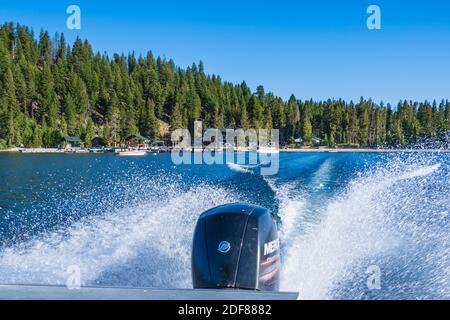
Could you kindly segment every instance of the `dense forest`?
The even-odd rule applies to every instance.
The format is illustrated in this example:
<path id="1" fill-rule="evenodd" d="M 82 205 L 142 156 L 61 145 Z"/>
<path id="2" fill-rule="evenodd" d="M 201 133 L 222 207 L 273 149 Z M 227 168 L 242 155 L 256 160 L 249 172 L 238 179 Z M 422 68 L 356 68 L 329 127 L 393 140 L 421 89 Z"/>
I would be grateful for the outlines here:
<path id="1" fill-rule="evenodd" d="M 115 54 L 111 57 L 105 54 L 94 53 L 89 42 L 78 39 L 70 47 L 66 42 L 63 34 L 51 37 L 44 30 L 37 36 L 28 27 L 6 23 L 0 27 L 0 147 L 23 145 L 29 147 L 53 147 L 60 144 L 63 136 L 72 135 L 81 137 L 87 147 L 96 135 L 102 137 L 110 146 L 115 139 L 122 140 L 130 134 L 138 133 L 151 139 L 160 138 L 174 128 L 192 128 L 194 120 L 203 120 L 204 127 L 225 128 L 279 128 L 282 145 L 293 144 L 297 138 L 302 138 L 302 144 L 377 146 L 402 146 L 415 144 L 421 141 L 446 141 L 450 127 L 450 101 L 419 102 L 402 101 L 396 106 L 387 105 L 362 98 L 357 102 L 338 100 L 317 101 L 297 99 L 293 94 L 287 102 L 259 86 L 254 93 L 245 83 L 235 84 L 223 81 L 219 76 L 205 74 L 203 62 L 184 69 L 177 67 L 173 61 L 156 57 L 150 52 L 145 56 Z"/>

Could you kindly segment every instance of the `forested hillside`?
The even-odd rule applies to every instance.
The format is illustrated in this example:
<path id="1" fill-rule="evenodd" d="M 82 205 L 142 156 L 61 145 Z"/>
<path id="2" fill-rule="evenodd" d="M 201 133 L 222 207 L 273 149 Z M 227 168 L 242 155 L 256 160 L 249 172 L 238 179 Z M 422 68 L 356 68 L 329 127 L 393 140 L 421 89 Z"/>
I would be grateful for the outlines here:
<path id="1" fill-rule="evenodd" d="M 186 69 L 178 68 L 173 61 L 153 56 L 151 52 L 144 56 L 134 54 L 109 56 L 94 52 L 89 42 L 78 39 L 70 46 L 62 35 L 49 36 L 44 30 L 37 35 L 27 27 L 7 23 L 0 27 L 0 147 L 23 145 L 30 147 L 52 147 L 60 144 L 62 135 L 79 135 L 88 147 L 94 136 L 98 134 L 111 144 L 115 135 L 120 140 L 132 133 L 139 133 L 150 138 L 160 138 L 160 120 L 169 124 L 171 128 L 191 128 L 195 120 L 203 120 L 204 127 L 227 128 L 279 128 L 281 135 L 281 144 L 288 144 L 301 137 L 307 145 L 320 138 L 325 145 L 348 145 L 371 146 L 388 145 L 395 146 L 413 144 L 423 139 L 445 140 L 450 126 L 450 101 L 421 102 L 401 101 L 395 107 L 363 99 L 356 102 L 337 100 L 317 101 L 301 100 L 293 95 L 287 102 L 267 91 L 260 85 L 254 93 L 245 83 L 237 84 L 226 82 L 216 75 L 207 75 L 201 62 Z"/>

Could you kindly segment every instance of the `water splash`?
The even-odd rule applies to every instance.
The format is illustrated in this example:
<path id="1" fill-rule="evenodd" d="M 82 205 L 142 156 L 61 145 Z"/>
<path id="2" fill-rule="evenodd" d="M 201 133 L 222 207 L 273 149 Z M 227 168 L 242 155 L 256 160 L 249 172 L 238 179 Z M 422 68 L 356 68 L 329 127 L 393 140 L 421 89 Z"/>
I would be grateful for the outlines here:
<path id="1" fill-rule="evenodd" d="M 261 162 L 257 164 L 247 164 L 249 165 L 235 163 L 233 162 L 228 162 L 227 165 L 230 170 L 235 172 L 242 173 L 250 173 L 255 174 L 253 173 L 258 173 L 260 172 L 256 170 L 261 168 L 261 167 L 269 165 L 270 163 L 266 161 L 267 162 Z"/>
<path id="2" fill-rule="evenodd" d="M 231 162 L 230 161 L 227 165 L 229 169 L 235 172 L 244 173 L 254 173 L 253 168 L 254 170 L 255 166 L 247 165 L 242 165 Z"/>
<path id="3" fill-rule="evenodd" d="M 31 238 L 0 249 L 0 283 L 65 284 L 68 265 L 79 265 L 83 284 L 95 284 L 113 286 L 142 286 L 172 288 L 191 288 L 190 253 L 191 237 L 198 214 L 216 205 L 268 196 L 268 202 L 279 202 L 275 210 L 281 220 L 280 229 L 283 258 L 282 290 L 298 291 L 303 299 L 347 298 L 351 299 L 368 298 L 449 298 L 450 262 L 449 196 L 450 171 L 445 157 L 433 157 L 422 159 L 415 154 L 376 162 L 374 166 L 366 168 L 332 194 L 332 176 L 340 164 L 326 160 L 314 171 L 306 173 L 307 180 L 298 174 L 292 181 L 275 177 L 262 178 L 255 174 L 237 170 L 231 183 L 205 183 L 195 186 L 183 182 L 183 178 L 157 172 L 149 178 L 147 167 L 142 173 L 135 168 L 136 176 L 125 175 L 118 181 L 120 174 L 115 174 L 103 184 L 108 187 L 94 192 L 83 185 L 73 191 L 91 199 L 68 199 L 63 204 L 66 208 L 55 214 L 63 220 L 68 211 L 76 217 L 56 230 L 47 229 Z M 382 291 L 367 291 L 365 271 L 370 264 L 379 265 L 382 271 Z M 86 205 L 96 203 L 98 194 L 105 195 L 107 204 L 97 209 Z M 81 208 L 92 210 L 92 214 L 78 218 Z M 242 184 L 243 180 L 241 176 L 246 176 L 248 184 Z M 39 214 L 37 206 L 31 214 Z M 263 193 L 264 188 L 271 192 Z"/>
<path id="4" fill-rule="evenodd" d="M 71 265 L 77 265 L 81 270 L 82 284 L 93 284 L 129 286 L 144 286 L 174 288 L 191 288 L 190 257 L 192 236 L 198 213 L 217 205 L 239 200 L 227 190 L 204 185 L 196 187 L 185 192 L 175 188 L 165 188 L 169 191 L 164 198 L 119 210 L 103 216 L 83 219 L 72 225 L 69 229 L 51 233 L 42 238 L 4 249 L 0 256 L 0 283 L 64 284 L 68 275 L 65 270 Z"/>
<path id="5" fill-rule="evenodd" d="M 279 203 L 278 206 L 278 212 L 277 214 L 281 222 L 279 229 L 279 233 L 284 242 L 289 243 L 292 238 L 298 230 L 299 226 L 305 226 L 304 219 L 305 217 L 306 203 L 303 190 L 299 189 L 295 183 L 287 183 L 279 184 L 271 178 L 265 178 L 265 180 L 270 187 L 275 191 Z"/>
<path id="6" fill-rule="evenodd" d="M 414 197 L 414 192 L 421 185 L 428 183 L 426 179 L 439 170 L 440 164 L 424 165 L 415 163 L 409 164 L 399 160 L 389 162 L 386 166 L 364 171 L 360 178 L 353 180 L 344 192 L 330 200 L 324 209 L 322 221 L 303 233 L 298 225 L 298 236 L 293 239 L 283 239 L 284 245 L 287 249 L 284 264 L 282 290 L 299 291 L 302 299 L 352 298 L 377 297 L 370 296 L 364 283 L 355 289 L 355 271 L 359 272 L 360 278 L 365 279 L 364 267 L 377 262 L 382 263 L 385 256 L 397 256 L 395 252 L 407 247 L 417 250 L 404 229 L 406 223 L 395 205 L 399 201 L 396 190 L 400 181 L 407 191 L 402 193 L 404 207 L 403 211 L 414 211 L 416 215 L 422 214 L 426 207 L 418 207 Z M 446 277 L 441 275 L 442 270 L 433 269 L 433 285 L 437 285 Z M 433 255 L 432 261 L 447 265 L 441 268 L 448 268 L 445 257 Z M 390 276 L 387 286 L 408 286 L 408 283 L 400 283 Z M 441 231 L 434 241 L 438 240 L 444 244 L 448 236 Z M 347 279 L 353 279 L 348 286 L 344 283 Z M 419 229 L 415 224 L 416 237 Z M 389 298 L 395 298 L 391 291 Z M 414 252 L 423 256 L 424 252 Z M 420 240 L 424 241 L 425 237 L 421 235 Z M 410 231 L 411 225 L 415 222 L 409 222 Z M 440 250 L 441 255 L 446 253 Z M 448 296 L 448 287 L 445 291 Z"/>

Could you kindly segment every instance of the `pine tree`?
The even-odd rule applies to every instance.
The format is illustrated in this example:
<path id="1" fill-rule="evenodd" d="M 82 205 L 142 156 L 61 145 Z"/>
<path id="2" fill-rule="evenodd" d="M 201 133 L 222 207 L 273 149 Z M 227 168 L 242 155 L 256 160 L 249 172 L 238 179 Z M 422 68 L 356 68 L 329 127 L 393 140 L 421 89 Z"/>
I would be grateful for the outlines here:
<path id="1" fill-rule="evenodd" d="M 73 101 L 76 102 L 75 107 L 76 105 L 75 111 L 78 117 L 78 121 L 82 122 L 86 118 L 89 107 L 89 99 L 86 88 L 84 83 L 79 76 L 73 73 L 70 79 L 69 89 L 68 90 Z"/>
<path id="2" fill-rule="evenodd" d="M 95 126 L 91 118 L 89 118 L 87 122 L 86 127 L 83 138 L 85 148 L 86 147 L 91 147 L 92 145 L 92 141 L 95 137 L 97 133 L 95 127 Z"/>
<path id="3" fill-rule="evenodd" d="M 240 116 L 238 116 L 240 127 L 242 129 L 247 130 L 249 127 L 249 122 L 248 118 L 247 109 L 245 105 L 245 103 L 242 107 L 241 111 Z"/>
<path id="4" fill-rule="evenodd" d="M 360 105 L 356 108 L 358 108 L 359 125 L 358 126 L 358 137 L 359 137 L 358 141 L 361 146 L 367 146 L 369 142 L 368 132 L 369 130 L 369 114 L 367 108 L 367 106 L 361 97 L 361 100 Z"/>
<path id="5" fill-rule="evenodd" d="M 312 136 L 312 127 L 311 122 L 308 116 L 306 114 L 303 118 L 302 125 L 302 136 L 305 143 L 308 144 L 311 142 Z"/>
<path id="6" fill-rule="evenodd" d="M 121 117 L 119 107 L 119 102 L 117 96 L 114 94 L 111 101 L 111 105 L 108 110 L 107 119 L 108 130 L 110 135 L 104 137 L 115 147 L 123 139 L 120 135 L 120 129 Z"/>
<path id="7" fill-rule="evenodd" d="M 40 34 L 39 45 L 39 61 L 41 65 L 49 65 L 51 62 L 52 51 L 50 39 L 48 32 L 42 30 Z"/>
<path id="8" fill-rule="evenodd" d="M 22 139 L 22 143 L 26 146 L 32 146 L 33 144 L 33 128 L 31 124 L 31 121 L 27 121 L 23 132 Z"/>
<path id="9" fill-rule="evenodd" d="M 70 93 L 70 91 L 65 98 L 64 109 L 64 113 L 67 127 L 67 131 L 69 135 L 75 135 L 78 126 L 77 113 L 77 108 L 73 99 Z"/>
<path id="10" fill-rule="evenodd" d="M 296 137 L 295 136 L 297 128 L 297 124 L 299 120 L 300 115 L 299 114 L 299 108 L 297 103 L 297 99 L 292 94 L 287 104 L 287 106 L 285 110 L 286 114 L 286 135 L 285 139 L 286 139 L 288 143 L 292 143 L 293 141 Z"/>
<path id="11" fill-rule="evenodd" d="M 4 78 L 7 73 L 7 72 L 11 67 L 12 62 L 10 53 L 8 51 L 5 40 L 1 40 L 1 38 L 5 38 L 5 35 L 0 34 L 0 76 L 0 80 L 4 80 Z M 4 28 L 4 26 L 1 30 L 3 34 L 5 33 Z"/>
<path id="12" fill-rule="evenodd" d="M 148 100 L 142 116 L 141 118 L 140 129 L 141 134 L 150 139 L 154 139 L 159 137 L 160 135 L 159 122 L 155 114 L 155 105 L 153 101 L 152 100 Z"/>
<path id="13" fill-rule="evenodd" d="M 49 127 L 55 127 L 58 120 L 60 108 L 56 93 L 54 89 L 52 76 L 50 68 L 48 65 L 45 65 L 39 79 L 39 90 L 40 94 L 38 96 L 38 116 L 40 121 L 45 122 L 51 126 Z"/>
<path id="14" fill-rule="evenodd" d="M 42 131 L 40 127 L 35 123 L 34 122 L 33 130 L 32 143 L 30 146 L 35 148 L 43 146 L 42 145 Z"/>
<path id="15" fill-rule="evenodd" d="M 175 104 L 172 110 L 172 112 L 170 120 L 170 130 L 172 131 L 183 128 L 182 117 L 182 116 L 179 104 Z"/>
<path id="16" fill-rule="evenodd" d="M 2 134 L 6 139 L 7 142 L 10 146 L 16 143 L 18 137 L 17 133 L 18 127 L 17 120 L 19 112 L 19 106 L 16 98 L 15 87 L 14 81 L 12 73 L 10 69 L 8 69 L 4 78 L 4 85 L 1 102 L 2 118 Z"/>
<path id="17" fill-rule="evenodd" d="M 252 95 L 248 104 L 249 117 L 252 128 L 257 129 L 258 129 L 262 127 L 264 112 L 262 105 L 260 101 L 256 96 Z"/>
<path id="18" fill-rule="evenodd" d="M 272 112 L 270 108 L 268 106 L 265 110 L 264 123 L 265 123 L 264 127 L 267 129 L 271 130 L 273 127 L 273 121 Z"/>

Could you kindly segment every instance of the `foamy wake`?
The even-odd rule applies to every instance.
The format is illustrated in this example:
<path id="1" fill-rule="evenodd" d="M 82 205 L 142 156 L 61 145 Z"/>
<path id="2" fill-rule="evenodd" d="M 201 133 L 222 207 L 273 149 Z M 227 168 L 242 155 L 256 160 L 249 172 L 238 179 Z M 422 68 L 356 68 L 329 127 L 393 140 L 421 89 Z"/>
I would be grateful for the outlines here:
<path id="1" fill-rule="evenodd" d="M 49 233 L 38 239 L 6 248 L 0 252 L 0 283 L 66 284 L 68 267 L 75 265 L 80 268 L 82 284 L 94 284 L 126 286 L 145 286 L 167 288 L 191 288 L 190 258 L 192 234 L 199 213 L 214 206 L 241 200 L 236 192 L 215 186 L 203 185 L 186 190 L 167 183 L 167 195 L 151 198 L 143 203 L 98 216 L 85 218 L 58 232 Z M 280 232 L 283 253 L 282 290 L 299 292 L 302 299 L 319 299 L 334 298 L 337 284 L 353 277 L 357 266 L 362 262 L 388 253 L 402 246 L 407 231 L 418 242 L 429 240 L 427 232 L 403 220 L 398 216 L 410 211 L 421 213 L 428 209 L 427 204 L 417 209 L 416 191 L 422 185 L 429 185 L 429 176 L 439 171 L 440 165 L 417 165 L 394 161 L 389 163 L 389 167 L 364 171 L 359 178 L 354 179 L 340 194 L 319 204 L 311 204 L 312 199 L 295 183 L 280 183 L 272 177 L 266 180 L 275 193 L 279 202 Z M 448 296 L 449 266 L 449 247 L 444 242 L 449 240 L 449 234 L 437 234 L 431 243 L 441 241 L 439 251 L 426 255 L 424 259 L 439 266 L 439 274 L 432 285 L 437 287 L 439 296 Z M 329 179 L 330 163 L 324 163 L 313 178 L 312 186 L 319 186 Z M 305 219 L 311 214 L 321 217 L 312 222 Z M 442 214 L 448 214 L 443 203 Z M 246 169 L 239 165 L 236 170 Z"/>
<path id="2" fill-rule="evenodd" d="M 191 288 L 190 258 L 192 235 L 198 214 L 210 207 L 239 200 L 224 189 L 208 186 L 200 186 L 179 194 L 167 194 L 167 200 L 156 199 L 152 202 L 121 210 L 99 217 L 82 219 L 67 230 L 50 234 L 40 239 L 6 249 L 0 253 L 0 283 L 65 284 L 68 276 L 68 267 L 74 265 L 80 267 L 82 284 L 96 284 L 130 286 L 145 286 L 175 288 Z"/>
<path id="3" fill-rule="evenodd" d="M 253 173 L 252 169 L 254 168 L 251 166 L 246 165 L 242 165 L 231 162 L 230 161 L 227 165 L 229 169 L 235 172 L 246 173 Z"/>
<path id="4" fill-rule="evenodd" d="M 288 242 L 293 237 L 295 232 L 298 232 L 298 227 L 303 225 L 306 204 L 302 190 L 299 190 L 294 183 L 286 183 L 279 185 L 272 178 L 264 178 L 267 183 L 275 192 L 279 202 L 278 215 L 282 223 L 279 227 L 279 233 L 284 242 Z"/>
<path id="5" fill-rule="evenodd" d="M 367 173 L 362 177 L 352 182 L 345 192 L 332 200 L 325 206 L 322 220 L 305 233 L 298 232 L 296 237 L 288 237 L 282 240 L 287 250 L 284 259 L 284 267 L 282 275 L 282 290 L 300 292 L 300 299 L 322 299 L 333 298 L 333 294 L 336 284 L 352 277 L 353 267 L 360 262 L 390 251 L 397 247 L 402 241 L 402 237 L 393 226 L 389 198 L 389 188 L 397 182 L 409 179 L 424 177 L 433 173 L 439 169 L 439 165 L 418 167 L 402 167 L 385 169 Z M 297 219 L 292 217 L 290 205 L 283 204 L 286 216 L 282 223 L 290 224 Z M 300 206 L 297 215 L 303 214 Z M 296 206 L 296 200 L 291 204 Z M 298 231 L 301 226 L 296 225 Z M 293 229 L 293 225 L 288 228 Z"/>

